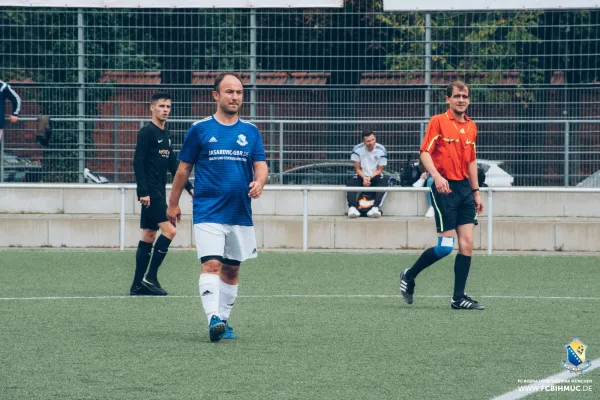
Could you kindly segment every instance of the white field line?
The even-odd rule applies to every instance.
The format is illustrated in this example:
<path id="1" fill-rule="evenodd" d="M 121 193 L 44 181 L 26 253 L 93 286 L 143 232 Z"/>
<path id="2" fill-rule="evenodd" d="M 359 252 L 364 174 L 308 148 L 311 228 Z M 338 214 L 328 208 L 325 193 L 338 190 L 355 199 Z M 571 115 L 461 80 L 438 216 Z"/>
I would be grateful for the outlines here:
<path id="1" fill-rule="evenodd" d="M 582 375 L 600 367 L 600 358 L 591 361 L 591 366 L 587 369 L 577 374 L 575 374 L 569 371 L 564 371 L 560 373 L 538 380 L 538 382 L 523 386 L 490 400 L 515 400 L 523 398 L 529 395 L 540 391 L 543 389 L 552 393 L 565 393 L 565 391 L 560 392 L 556 391 L 551 391 L 549 387 L 556 386 L 560 386 L 565 385 L 573 387 L 579 386 L 581 390 L 583 390 L 583 386 L 592 386 L 592 383 L 578 383 L 576 382 L 570 383 L 569 380 L 574 378 L 586 380 L 585 378 L 581 378 Z M 591 392 L 570 392 L 569 393 L 583 395 Z"/>
<path id="2" fill-rule="evenodd" d="M 116 299 L 145 298 L 197 298 L 200 296 L 173 295 L 163 296 L 125 296 L 58 296 L 36 297 L 0 297 L 0 301 L 37 300 L 83 300 L 87 299 L 104 300 Z M 332 294 L 283 294 L 279 295 L 239 295 L 238 298 L 308 298 L 310 299 L 335 298 L 400 298 L 400 295 L 354 294 L 342 294 L 338 295 Z M 600 300 L 600 297 L 583 297 L 561 296 L 520 296 L 485 295 L 481 296 L 474 296 L 479 298 L 516 300 L 518 299 L 541 300 L 574 300 L 578 301 L 587 300 Z M 450 298 L 450 295 L 423 295 L 414 297 L 423 298 Z"/>

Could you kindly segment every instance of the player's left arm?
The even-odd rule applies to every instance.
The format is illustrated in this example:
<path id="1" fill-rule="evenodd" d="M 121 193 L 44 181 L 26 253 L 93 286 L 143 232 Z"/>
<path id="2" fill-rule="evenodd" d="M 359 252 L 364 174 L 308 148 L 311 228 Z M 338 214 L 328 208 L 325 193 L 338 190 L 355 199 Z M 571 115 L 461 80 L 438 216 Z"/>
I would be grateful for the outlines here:
<path id="1" fill-rule="evenodd" d="M 259 198 L 262 194 L 262 192 L 268 178 L 268 167 L 266 161 L 257 161 L 253 163 L 254 175 L 254 180 L 249 184 L 250 189 L 249 196 L 254 199 Z"/>
<path id="2" fill-rule="evenodd" d="M 377 176 L 382 174 L 384 169 L 384 166 L 379 164 L 375 172 L 371 175 L 371 179 Z"/>
<path id="3" fill-rule="evenodd" d="M 249 196 L 254 199 L 259 198 L 262 194 L 263 188 L 268 178 L 268 166 L 266 162 L 266 156 L 260 132 L 257 129 L 256 134 L 256 138 L 252 154 L 252 158 L 254 174 L 253 180 L 249 185 L 250 190 L 249 192 Z"/>
<path id="4" fill-rule="evenodd" d="M 381 151 L 382 153 L 380 157 L 376 171 L 372 174 L 371 178 L 374 178 L 375 176 L 382 175 L 384 168 L 387 164 L 387 153 L 384 147 L 382 145 Z"/>
<path id="5" fill-rule="evenodd" d="M 478 175 L 476 156 L 476 148 L 475 143 L 476 139 L 476 135 L 474 135 L 471 144 L 471 148 L 469 161 L 468 167 L 469 181 L 473 191 L 474 199 L 476 207 L 476 213 L 481 214 L 484 208 L 479 188 Z"/>

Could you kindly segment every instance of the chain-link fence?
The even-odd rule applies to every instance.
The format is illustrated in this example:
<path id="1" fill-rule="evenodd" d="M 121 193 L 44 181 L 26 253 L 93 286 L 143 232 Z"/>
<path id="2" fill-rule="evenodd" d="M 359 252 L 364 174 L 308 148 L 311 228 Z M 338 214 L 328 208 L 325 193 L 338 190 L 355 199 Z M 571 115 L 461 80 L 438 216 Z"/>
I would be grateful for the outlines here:
<path id="1" fill-rule="evenodd" d="M 415 154 L 428 117 L 445 110 L 444 87 L 452 80 L 463 79 L 473 88 L 469 115 L 479 124 L 478 157 L 503 162 L 502 168 L 514 177 L 516 185 L 576 185 L 600 169 L 600 93 L 598 85 L 600 14 L 597 10 L 407 13 L 385 13 L 379 0 L 347 0 L 343 9 L 170 9 L 65 9 L 5 8 L 0 15 L 0 79 L 10 82 L 23 99 L 23 116 L 49 115 L 52 119 L 52 137 L 45 148 L 36 139 L 35 121 L 23 121 L 5 127 L 3 180 L 82 181 L 83 167 L 93 168 L 115 182 L 132 182 L 131 162 L 139 121 L 149 117 L 148 98 L 158 89 L 169 91 L 175 104 L 169 126 L 177 149 L 190 121 L 214 113 L 210 87 L 218 71 L 231 70 L 242 72 L 246 90 L 243 117 L 260 123 L 274 173 L 324 161 L 347 161 L 351 147 L 360 141 L 360 129 L 374 129 L 380 142 L 391 152 L 392 168 L 401 169 L 410 153 Z"/>

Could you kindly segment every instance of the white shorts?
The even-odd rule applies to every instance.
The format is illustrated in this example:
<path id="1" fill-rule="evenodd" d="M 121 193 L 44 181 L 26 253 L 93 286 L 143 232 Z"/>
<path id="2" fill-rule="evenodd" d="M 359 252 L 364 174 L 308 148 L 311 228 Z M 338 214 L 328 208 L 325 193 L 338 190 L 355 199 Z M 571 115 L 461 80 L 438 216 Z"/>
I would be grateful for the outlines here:
<path id="1" fill-rule="evenodd" d="M 194 229 L 198 260 L 206 256 L 220 256 L 226 259 L 234 260 L 242 262 L 248 259 L 257 257 L 256 241 L 254 227 L 252 226 L 229 225 L 214 223 L 200 223 L 194 225 Z"/>

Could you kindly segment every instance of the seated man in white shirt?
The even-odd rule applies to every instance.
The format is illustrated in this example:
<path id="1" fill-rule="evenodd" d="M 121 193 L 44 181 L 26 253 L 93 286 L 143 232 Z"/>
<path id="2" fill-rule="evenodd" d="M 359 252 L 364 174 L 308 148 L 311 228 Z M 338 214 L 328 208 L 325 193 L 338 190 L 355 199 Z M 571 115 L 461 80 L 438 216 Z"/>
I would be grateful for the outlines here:
<path id="1" fill-rule="evenodd" d="M 383 187 L 388 186 L 387 181 L 383 176 L 383 170 L 387 163 L 387 154 L 384 146 L 376 142 L 375 134 L 371 131 L 362 131 L 363 142 L 352 149 L 351 159 L 354 164 L 356 172 L 348 181 L 347 186 L 356 187 Z M 377 218 L 381 217 L 382 213 L 380 209 L 385 198 L 386 192 L 376 192 L 374 198 L 374 203 L 366 215 L 372 218 Z M 357 196 L 357 192 L 347 192 L 348 212 L 348 217 L 353 218 L 361 216 Z"/>

